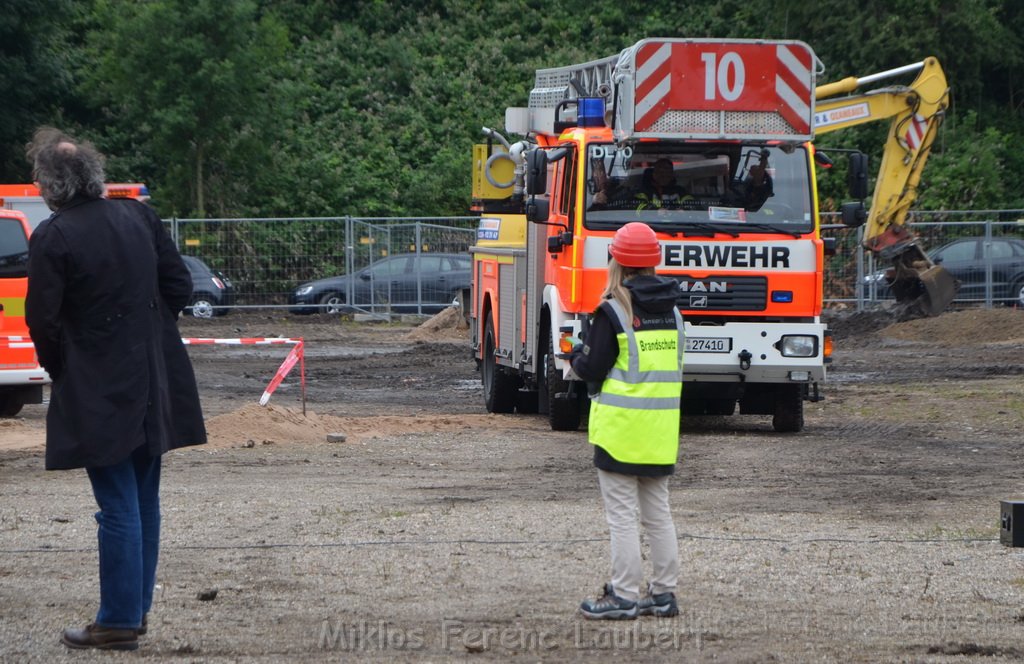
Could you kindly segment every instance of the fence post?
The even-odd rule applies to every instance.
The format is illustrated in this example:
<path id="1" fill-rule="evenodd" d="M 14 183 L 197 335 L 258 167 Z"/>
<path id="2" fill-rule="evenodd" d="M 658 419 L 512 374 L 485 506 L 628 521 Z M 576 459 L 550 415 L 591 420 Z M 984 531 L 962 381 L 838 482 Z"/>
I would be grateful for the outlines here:
<path id="1" fill-rule="evenodd" d="M 855 290 L 857 306 L 856 308 L 858 312 L 862 312 L 865 307 L 864 279 L 865 275 L 864 262 L 864 257 L 865 251 L 863 242 L 864 230 L 864 226 L 860 226 L 857 230 L 856 235 L 856 265 Z"/>
<path id="2" fill-rule="evenodd" d="M 422 272 L 421 250 L 422 244 L 421 221 L 417 220 L 414 227 L 415 249 L 415 255 L 417 294 L 417 314 L 422 315 Z"/>
<path id="3" fill-rule="evenodd" d="M 985 307 L 990 310 L 993 306 L 993 276 L 992 225 L 992 221 L 988 220 L 984 222 L 985 229 L 983 247 L 983 256 L 985 264 Z"/>

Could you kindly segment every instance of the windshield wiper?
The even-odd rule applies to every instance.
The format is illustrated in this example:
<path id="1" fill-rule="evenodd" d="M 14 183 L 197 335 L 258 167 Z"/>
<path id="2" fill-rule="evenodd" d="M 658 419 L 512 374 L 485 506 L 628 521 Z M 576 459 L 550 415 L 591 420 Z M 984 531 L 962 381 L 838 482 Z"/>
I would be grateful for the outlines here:
<path id="1" fill-rule="evenodd" d="M 730 228 L 724 228 L 719 225 L 701 222 L 665 222 L 663 227 L 662 223 L 654 222 L 648 222 L 651 227 L 660 232 L 668 233 L 674 235 L 681 235 L 685 237 L 713 237 L 716 233 L 721 233 L 729 235 L 734 238 L 739 236 L 738 232 Z"/>
<path id="2" fill-rule="evenodd" d="M 806 233 L 811 231 L 799 231 L 781 228 L 770 224 L 758 223 L 747 223 L 745 222 L 737 225 L 747 228 L 752 228 L 765 231 L 773 232 L 790 235 L 795 238 L 801 237 Z"/>
<path id="3" fill-rule="evenodd" d="M 682 231 L 684 236 L 693 236 L 704 235 L 701 233 L 695 233 L 690 230 L 694 228 L 709 232 L 713 235 L 716 233 L 723 233 L 735 238 L 740 236 L 738 232 L 729 228 L 707 223 L 688 223 Z"/>

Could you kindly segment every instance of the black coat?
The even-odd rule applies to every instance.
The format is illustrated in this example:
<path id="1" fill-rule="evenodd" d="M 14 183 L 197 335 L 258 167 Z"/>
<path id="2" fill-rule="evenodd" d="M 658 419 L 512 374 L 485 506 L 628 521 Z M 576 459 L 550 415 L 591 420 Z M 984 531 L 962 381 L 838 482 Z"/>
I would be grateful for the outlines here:
<path id="1" fill-rule="evenodd" d="M 131 199 L 116 200 L 79 198 L 60 209 L 33 232 L 30 241 L 26 319 L 40 362 L 53 379 L 47 420 L 46 469 L 108 466 L 123 461 L 144 444 L 153 456 L 172 449 L 207 442 L 193 369 L 175 322 L 192 294 L 190 274 L 157 215 L 145 205 Z"/>

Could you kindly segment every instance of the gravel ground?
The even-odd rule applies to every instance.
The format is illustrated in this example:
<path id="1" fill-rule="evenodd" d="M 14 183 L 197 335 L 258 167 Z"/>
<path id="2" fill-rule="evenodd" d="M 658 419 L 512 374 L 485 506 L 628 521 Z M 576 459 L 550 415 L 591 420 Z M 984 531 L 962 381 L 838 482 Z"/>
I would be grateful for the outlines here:
<path id="1" fill-rule="evenodd" d="M 45 473 L 39 446 L 0 452 L 0 662 L 125 661 L 126 657 L 187 662 L 369 661 L 518 661 L 931 662 L 1024 660 L 1024 551 L 999 544 L 999 500 L 1024 499 L 1020 433 L 1024 419 L 1024 338 L 965 335 L 964 316 L 947 314 L 914 335 L 880 317 L 835 317 L 838 349 L 822 403 L 807 405 L 805 432 L 776 435 L 766 417 L 686 418 L 672 499 L 681 552 L 680 617 L 608 624 L 581 620 L 574 611 L 582 598 L 596 594 L 608 573 L 607 532 L 585 433 L 552 433 L 539 416 L 486 416 L 468 346 L 457 337 L 411 342 L 409 326 L 344 324 L 318 317 L 275 317 L 238 313 L 214 321 L 182 322 L 184 336 L 304 336 L 307 340 L 307 409 L 364 433 L 343 443 L 252 438 L 250 410 L 285 353 L 275 348 L 192 347 L 207 417 L 238 415 L 238 438 L 172 453 L 165 459 L 163 550 L 149 632 L 136 654 L 69 653 L 57 642 L 61 628 L 91 620 L 97 598 L 94 504 L 83 472 Z M 44 407 L 33 406 L 0 435 L 41 436 Z M 273 396 L 274 408 L 299 410 L 299 384 L 293 376 Z M 1003 310 L 997 323 L 1019 330 L 1024 313 Z"/>

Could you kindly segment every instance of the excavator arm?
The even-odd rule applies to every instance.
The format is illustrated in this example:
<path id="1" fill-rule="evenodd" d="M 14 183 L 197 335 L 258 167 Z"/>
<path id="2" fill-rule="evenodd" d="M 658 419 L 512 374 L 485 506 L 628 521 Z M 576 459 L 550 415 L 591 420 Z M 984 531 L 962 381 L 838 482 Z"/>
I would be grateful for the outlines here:
<path id="1" fill-rule="evenodd" d="M 882 259 L 890 260 L 893 265 L 892 290 L 898 302 L 905 306 L 908 315 L 936 315 L 944 310 L 954 298 L 959 283 L 944 269 L 932 263 L 906 225 L 907 214 L 916 198 L 921 175 L 949 102 L 949 87 L 937 58 L 929 57 L 922 62 L 860 78 L 852 77 L 816 87 L 815 134 L 819 135 L 869 122 L 890 120 L 890 126 L 866 224 L 864 246 Z M 912 84 L 884 87 L 860 94 L 848 95 L 864 85 L 914 72 L 918 73 Z"/>

